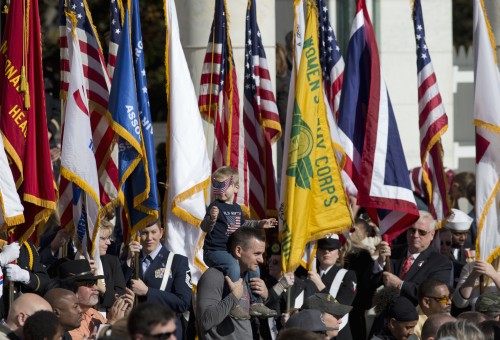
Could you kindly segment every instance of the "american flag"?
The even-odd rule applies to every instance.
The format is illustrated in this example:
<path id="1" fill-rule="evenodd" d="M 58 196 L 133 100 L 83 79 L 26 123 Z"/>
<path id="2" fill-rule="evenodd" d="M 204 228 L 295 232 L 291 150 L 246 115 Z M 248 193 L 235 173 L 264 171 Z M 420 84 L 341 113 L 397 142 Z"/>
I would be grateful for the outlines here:
<path id="1" fill-rule="evenodd" d="M 341 173 L 344 185 L 349 195 L 357 196 L 357 190 L 351 179 L 343 168 L 346 163 L 346 160 L 343 141 L 348 139 L 338 127 L 338 114 L 340 102 L 345 63 L 340 51 L 333 29 L 329 20 L 329 12 L 324 0 L 317 0 L 319 31 L 319 45 L 320 63 L 322 68 L 325 97 L 327 112 L 327 117 L 330 128 L 330 134 L 334 147 L 337 159 L 342 168 Z"/>
<path id="2" fill-rule="evenodd" d="M 88 97 L 95 155 L 99 178 L 100 205 L 108 210 L 118 203 L 118 171 L 117 167 L 118 155 L 115 140 L 115 133 L 111 128 L 106 117 L 110 87 L 110 81 L 107 72 L 101 47 L 94 29 L 87 5 L 86 0 L 60 0 L 60 42 L 61 74 L 61 89 L 63 98 L 66 98 L 69 85 L 70 73 L 70 63 L 68 47 L 67 26 L 67 21 L 76 20 L 74 31 L 79 44 L 82 55 L 82 66 L 84 78 L 84 82 Z M 61 217 L 61 225 L 65 227 L 70 226 L 72 219 L 72 206 L 73 192 L 72 187 L 68 181 L 61 179 L 59 209 Z"/>
<path id="3" fill-rule="evenodd" d="M 272 91 L 272 86 L 265 53 L 257 21 L 255 0 L 249 0 L 247 9 L 246 20 L 245 57 L 244 102 L 243 109 L 244 113 L 245 141 L 247 152 L 249 173 L 250 177 L 249 196 L 251 215 L 256 218 L 262 219 L 269 215 L 277 215 L 278 201 L 271 146 L 281 135 L 281 128 L 279 120 L 279 115 L 274 95 Z"/>
<path id="4" fill-rule="evenodd" d="M 409 173 L 400 139 L 397 125 L 387 89 L 381 74 L 381 68 L 375 36 L 364 0 L 358 0 L 356 13 L 353 21 L 346 62 L 342 94 L 339 111 L 339 127 L 348 138 L 350 143 L 346 149 L 347 165 L 351 165 L 347 172 L 358 189 L 358 204 L 366 208 L 372 219 L 379 225 L 382 234 L 386 234 L 390 240 L 404 231 L 406 227 L 418 219 L 419 214 L 411 188 Z"/>
<path id="5" fill-rule="evenodd" d="M 319 37 L 320 59 L 323 72 L 323 78 L 326 96 L 336 120 L 337 120 L 341 94 L 342 84 L 344 72 L 344 62 L 332 27 L 329 20 L 329 12 L 325 2 L 325 0 L 318 0 L 317 4 L 319 16 Z"/>
<path id="6" fill-rule="evenodd" d="M 235 232 L 241 225 L 241 215 L 239 215 L 239 212 L 228 212 L 230 213 L 224 215 L 228 223 L 228 228 L 225 235 L 229 235 Z"/>
<path id="7" fill-rule="evenodd" d="M 116 62 L 116 56 L 118 51 L 120 35 L 122 29 L 121 20 L 122 14 L 121 16 L 123 6 L 121 0 L 111 0 L 110 7 L 110 28 L 109 35 L 110 33 L 109 41 L 108 62 L 107 69 L 111 82 L 112 80 L 115 66 Z"/>
<path id="8" fill-rule="evenodd" d="M 227 13 L 225 0 L 216 0 L 214 18 L 203 66 L 201 78 L 198 104 L 202 115 L 204 119 L 214 124 L 215 145 L 212 160 L 212 169 L 215 170 L 222 166 L 230 166 L 237 170 L 239 175 L 239 190 L 237 195 L 236 202 L 241 205 L 246 214 L 249 215 L 248 180 L 248 167 L 247 154 L 244 145 L 244 136 L 241 132 L 243 128 L 243 118 L 239 110 L 239 96 L 237 86 L 236 73 L 228 30 L 226 13 Z"/>
<path id="9" fill-rule="evenodd" d="M 417 51 L 418 90 L 419 110 L 419 121 L 422 171 L 422 177 L 424 185 L 424 195 L 428 201 L 426 202 L 432 215 L 439 221 L 443 221 L 451 212 L 451 207 L 448 195 L 447 184 L 447 179 L 442 159 L 443 155 L 443 151 L 440 138 L 446 131 L 448 127 L 448 122 L 447 117 L 439 90 L 436 78 L 427 45 L 425 39 L 425 31 L 420 0 L 415 0 L 413 10 L 413 18 Z"/>

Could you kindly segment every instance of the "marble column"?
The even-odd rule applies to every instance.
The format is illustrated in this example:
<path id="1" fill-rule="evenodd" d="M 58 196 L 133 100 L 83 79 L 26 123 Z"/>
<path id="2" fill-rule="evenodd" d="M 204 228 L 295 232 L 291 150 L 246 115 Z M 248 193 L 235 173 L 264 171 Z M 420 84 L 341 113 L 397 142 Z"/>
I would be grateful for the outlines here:
<path id="1" fill-rule="evenodd" d="M 181 39 L 195 89 L 198 94 L 200 78 L 214 14 L 215 1 L 185 0 L 176 0 Z M 245 29 L 247 1 L 243 0 L 227 0 L 227 7 L 231 40 L 235 65 L 237 72 L 238 86 L 240 97 L 243 100 L 243 93 L 245 38 Z M 273 85 L 275 87 L 275 46 L 276 40 L 275 27 L 275 0 L 266 0 L 262 1 L 256 0 L 258 21 L 259 26 Z M 208 143 L 210 157 L 213 149 L 213 126 L 205 124 Z M 240 110 L 243 111 L 243 103 L 241 99 Z"/>

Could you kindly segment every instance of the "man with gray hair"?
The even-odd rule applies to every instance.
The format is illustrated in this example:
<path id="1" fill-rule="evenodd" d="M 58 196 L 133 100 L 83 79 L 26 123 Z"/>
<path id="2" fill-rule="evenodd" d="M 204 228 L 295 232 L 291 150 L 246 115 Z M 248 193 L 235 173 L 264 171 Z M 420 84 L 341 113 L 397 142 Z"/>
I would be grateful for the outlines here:
<path id="1" fill-rule="evenodd" d="M 383 241 L 379 246 L 379 258 L 374 262 L 372 279 L 386 287 L 393 287 L 400 290 L 400 295 L 406 297 L 416 306 L 418 302 L 417 291 L 418 286 L 427 278 L 434 278 L 443 282 L 449 282 L 451 275 L 451 261 L 434 250 L 430 246 L 434 236 L 437 223 L 429 212 L 423 211 L 419 211 L 420 215 L 419 219 L 407 229 L 407 245 L 393 248 L 392 252 L 388 243 Z M 390 272 L 384 270 L 386 261 L 390 256 Z"/>

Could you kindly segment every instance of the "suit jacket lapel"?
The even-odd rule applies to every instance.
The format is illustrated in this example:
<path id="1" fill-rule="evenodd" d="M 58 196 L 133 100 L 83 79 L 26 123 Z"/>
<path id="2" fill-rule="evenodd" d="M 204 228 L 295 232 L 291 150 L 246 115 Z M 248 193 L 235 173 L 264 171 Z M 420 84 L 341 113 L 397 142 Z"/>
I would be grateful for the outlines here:
<path id="1" fill-rule="evenodd" d="M 404 280 L 408 280 L 412 278 L 426 262 L 429 256 L 432 251 L 433 250 L 429 247 L 417 257 L 414 261 L 407 274 Z"/>
<path id="2" fill-rule="evenodd" d="M 392 273 L 398 276 L 400 275 L 402 265 L 406 258 L 407 251 L 407 247 L 395 247 L 392 252 L 391 261 L 391 268 L 393 272 Z"/>

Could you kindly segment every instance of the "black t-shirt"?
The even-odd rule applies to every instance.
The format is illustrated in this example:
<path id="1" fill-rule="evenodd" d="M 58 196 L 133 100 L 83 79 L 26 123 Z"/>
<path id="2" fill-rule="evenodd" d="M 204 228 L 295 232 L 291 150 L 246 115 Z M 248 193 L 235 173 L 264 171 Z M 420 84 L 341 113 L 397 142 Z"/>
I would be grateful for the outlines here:
<path id="1" fill-rule="evenodd" d="M 210 211 L 213 206 L 217 206 L 219 210 L 219 214 L 212 230 L 206 235 L 203 249 L 213 251 L 218 250 L 227 251 L 227 243 L 230 235 L 245 223 L 244 215 L 239 204 L 235 203 L 230 204 L 219 200 L 216 200 L 208 206 L 206 216 L 210 215 Z"/>

